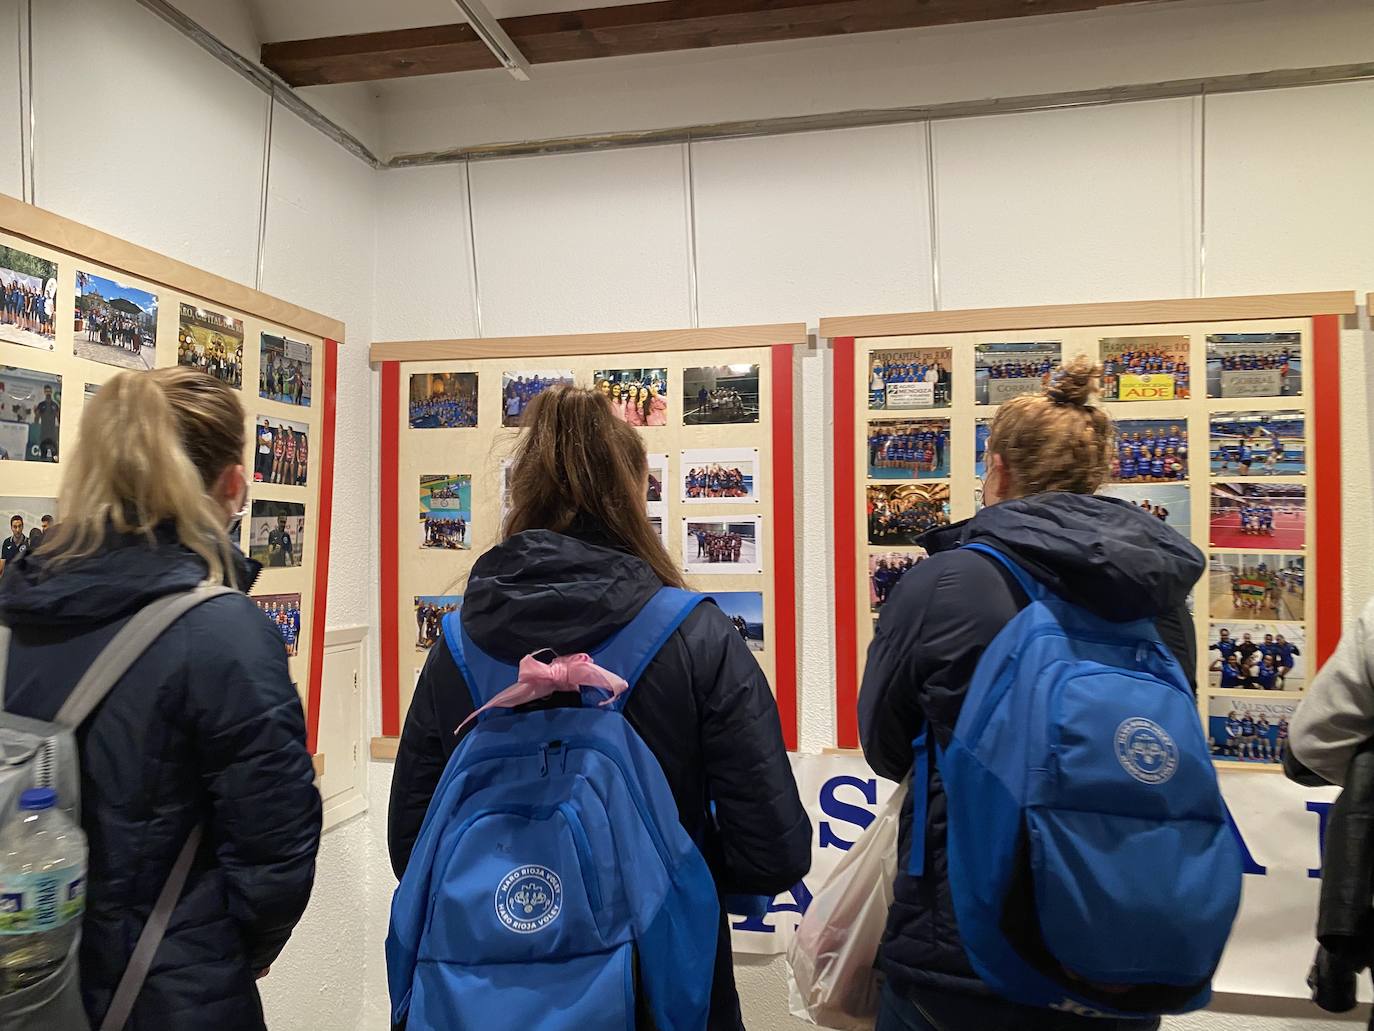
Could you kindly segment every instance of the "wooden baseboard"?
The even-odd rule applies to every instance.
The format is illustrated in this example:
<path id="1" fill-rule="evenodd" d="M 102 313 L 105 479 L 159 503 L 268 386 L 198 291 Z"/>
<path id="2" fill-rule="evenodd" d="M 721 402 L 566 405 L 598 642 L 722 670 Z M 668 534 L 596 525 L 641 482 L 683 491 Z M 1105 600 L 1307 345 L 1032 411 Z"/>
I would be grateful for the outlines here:
<path id="1" fill-rule="evenodd" d="M 371 741 L 370 748 L 371 758 L 375 761 L 394 761 L 398 752 L 399 742 L 399 737 L 387 737 L 374 737 Z"/>

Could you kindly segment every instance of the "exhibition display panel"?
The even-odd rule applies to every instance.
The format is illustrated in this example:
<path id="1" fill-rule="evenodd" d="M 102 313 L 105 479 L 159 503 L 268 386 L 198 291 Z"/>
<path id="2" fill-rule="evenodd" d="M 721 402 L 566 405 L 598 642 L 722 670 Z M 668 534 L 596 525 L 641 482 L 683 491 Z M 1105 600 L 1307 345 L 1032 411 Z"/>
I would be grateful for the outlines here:
<path id="1" fill-rule="evenodd" d="M 123 371 L 139 372 L 181 364 L 196 367 L 236 390 L 246 413 L 244 467 L 251 484 L 245 516 L 235 531 L 240 547 L 265 567 L 249 594 L 281 633 L 291 672 L 306 707 L 311 751 L 316 752 L 323 666 L 332 493 L 337 349 L 344 336 L 343 324 L 0 194 L 0 508 L 7 525 L 18 515 L 35 545 L 46 526 L 62 518 L 57 496 L 64 463 L 80 446 L 82 414 L 103 383 Z"/>
<path id="2" fill-rule="evenodd" d="M 749 647 L 776 692 L 787 747 L 796 748 L 796 648 L 793 352 L 807 337 L 802 324 L 596 335 L 383 343 L 373 345 L 370 360 L 381 369 L 380 562 L 381 601 L 382 737 L 373 743 L 374 756 L 393 753 L 426 653 L 442 643 L 442 618 L 461 608 L 464 585 L 477 557 L 501 539 L 507 479 L 524 411 L 539 393 L 561 383 L 605 392 L 616 415 L 642 435 L 649 458 L 649 483 L 644 505 L 668 552 L 693 588 L 711 595 Z"/>
<path id="3" fill-rule="evenodd" d="M 927 529 L 969 518 L 980 508 L 986 441 L 1000 404 L 1051 383 L 1059 364 L 1083 353 L 1102 366 L 1102 403 L 1116 426 L 1110 474 L 1100 493 L 1143 507 L 1190 539 L 1206 556 L 1207 568 L 1190 601 L 1198 642 L 1199 711 L 1216 761 L 1229 767 L 1278 770 L 1289 720 L 1311 676 L 1334 648 L 1341 631 L 1339 318 L 1356 310 L 1353 293 L 1316 293 L 822 319 L 821 330 L 834 351 L 836 713 L 839 746 L 858 746 L 856 702 L 868 643 L 883 605 L 901 577 L 927 556 L 917 541 Z"/>

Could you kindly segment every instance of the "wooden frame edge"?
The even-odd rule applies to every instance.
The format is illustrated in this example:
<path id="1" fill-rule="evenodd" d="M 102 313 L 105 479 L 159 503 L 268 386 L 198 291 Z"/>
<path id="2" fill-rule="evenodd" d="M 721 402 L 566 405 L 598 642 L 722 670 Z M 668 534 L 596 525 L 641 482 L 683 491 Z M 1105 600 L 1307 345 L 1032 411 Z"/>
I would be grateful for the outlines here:
<path id="1" fill-rule="evenodd" d="M 605 333 L 383 342 L 371 344 L 368 361 L 375 365 L 391 362 L 566 356 L 767 347 L 779 344 L 804 344 L 808 340 L 804 322 L 745 326 Z"/>
<path id="2" fill-rule="evenodd" d="M 370 746 L 370 756 L 373 761 L 395 761 L 399 748 L 400 737 L 386 736 L 379 736 L 371 739 Z"/>
<path id="3" fill-rule="evenodd" d="M 1310 317 L 1314 315 L 1350 315 L 1357 310 L 1354 290 L 1281 294 L 979 309 L 821 318 L 819 336 L 827 338 L 915 335 L 1156 324 L 1214 322 Z"/>
<path id="4" fill-rule="evenodd" d="M 33 205 L 0 192 L 0 230 L 44 246 L 115 269 L 148 281 L 299 332 L 343 343 L 346 328 L 342 322 L 256 290 Z"/>

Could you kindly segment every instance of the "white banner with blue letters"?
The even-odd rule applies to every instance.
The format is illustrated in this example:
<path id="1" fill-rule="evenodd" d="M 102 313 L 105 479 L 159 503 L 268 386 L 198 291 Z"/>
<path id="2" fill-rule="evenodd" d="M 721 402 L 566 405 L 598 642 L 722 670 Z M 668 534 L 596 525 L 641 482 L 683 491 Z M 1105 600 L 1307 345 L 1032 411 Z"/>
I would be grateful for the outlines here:
<path id="1" fill-rule="evenodd" d="M 1322 836 L 1335 789 L 1308 790 L 1292 784 L 1276 772 L 1222 770 L 1221 783 L 1244 854 L 1246 872 L 1242 905 L 1227 951 L 1214 982 L 1217 992 L 1309 998 L 1305 980 L 1315 951 L 1314 928 L 1318 902 Z M 761 918 L 733 918 L 733 943 L 736 953 L 760 955 L 785 954 L 799 920 L 812 896 L 897 785 L 876 776 L 858 754 L 794 755 L 792 768 L 814 828 L 812 873 L 791 891 L 775 898 L 769 913 Z"/>

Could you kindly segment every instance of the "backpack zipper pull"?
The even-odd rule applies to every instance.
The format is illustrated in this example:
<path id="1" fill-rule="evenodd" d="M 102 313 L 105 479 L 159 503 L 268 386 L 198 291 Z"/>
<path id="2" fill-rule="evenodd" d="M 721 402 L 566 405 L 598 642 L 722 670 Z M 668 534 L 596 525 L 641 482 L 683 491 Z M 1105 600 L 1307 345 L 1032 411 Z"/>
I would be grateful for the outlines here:
<path id="1" fill-rule="evenodd" d="M 548 775 L 548 754 L 549 750 L 548 745 L 540 745 L 541 763 L 541 767 L 540 774 L 542 778 Z"/>

